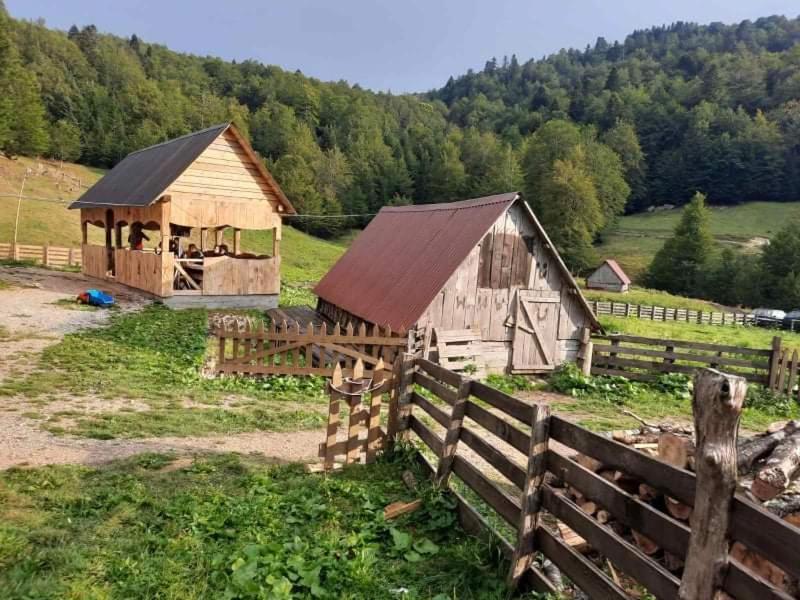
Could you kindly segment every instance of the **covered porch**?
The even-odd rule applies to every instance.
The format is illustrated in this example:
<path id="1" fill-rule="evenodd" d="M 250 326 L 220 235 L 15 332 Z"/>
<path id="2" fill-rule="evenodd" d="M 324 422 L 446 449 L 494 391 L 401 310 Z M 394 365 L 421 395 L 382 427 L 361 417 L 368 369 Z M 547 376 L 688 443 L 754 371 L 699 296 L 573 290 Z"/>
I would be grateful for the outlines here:
<path id="1" fill-rule="evenodd" d="M 210 223 L 202 211 L 186 212 L 182 202 L 166 196 L 149 206 L 141 207 L 124 206 L 81 208 L 83 271 L 87 275 L 120 283 L 148 292 L 174 306 L 251 306 L 259 308 L 270 308 L 276 305 L 280 287 L 280 217 L 276 216 L 267 223 L 262 216 L 249 222 L 272 231 L 272 253 L 261 255 L 244 252 L 241 243 L 242 227 Z M 88 244 L 88 229 L 91 225 L 102 228 L 105 234 L 105 245 Z M 132 243 L 131 234 L 136 229 L 141 230 L 140 245 Z M 238 225 L 244 224 L 234 215 L 227 217 Z M 221 215 L 214 211 L 213 219 L 225 217 L 224 211 Z"/>

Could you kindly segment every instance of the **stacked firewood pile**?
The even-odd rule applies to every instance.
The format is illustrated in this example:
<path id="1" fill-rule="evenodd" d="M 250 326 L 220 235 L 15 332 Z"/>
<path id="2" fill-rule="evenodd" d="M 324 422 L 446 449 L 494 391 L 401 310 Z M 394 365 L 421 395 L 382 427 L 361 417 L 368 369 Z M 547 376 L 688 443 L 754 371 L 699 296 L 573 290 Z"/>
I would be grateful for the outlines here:
<path id="1" fill-rule="evenodd" d="M 763 434 L 739 439 L 738 451 L 739 488 L 747 497 L 793 525 L 800 526 L 800 420 L 773 423 Z M 617 431 L 610 434 L 614 440 L 632 447 L 679 468 L 694 470 L 694 434 L 692 428 L 667 424 L 653 424 L 642 421 L 643 425 L 639 430 Z M 583 466 L 611 482 L 624 491 L 679 520 L 688 523 L 692 513 L 692 508 L 659 492 L 654 488 L 620 471 L 608 468 L 594 459 L 583 455 L 579 455 L 573 458 Z M 578 491 L 568 486 L 565 491 L 582 510 L 636 544 L 642 552 L 658 561 L 667 569 L 679 576 L 684 567 L 682 559 L 661 549 L 655 542 L 615 521 L 608 512 Z M 731 548 L 731 555 L 746 567 L 778 587 L 792 593 L 798 593 L 798 582 L 794 581 L 779 568 L 736 541 Z M 583 539 L 563 524 L 559 523 L 563 539 L 577 550 L 588 552 L 592 551 Z"/>

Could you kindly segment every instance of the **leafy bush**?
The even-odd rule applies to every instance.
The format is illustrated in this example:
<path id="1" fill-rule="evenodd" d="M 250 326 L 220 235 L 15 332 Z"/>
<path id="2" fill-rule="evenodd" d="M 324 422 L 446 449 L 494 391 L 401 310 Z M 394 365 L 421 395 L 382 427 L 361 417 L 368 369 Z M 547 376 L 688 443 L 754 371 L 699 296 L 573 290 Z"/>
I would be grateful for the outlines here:
<path id="1" fill-rule="evenodd" d="M 794 399 L 787 395 L 774 392 L 762 386 L 752 384 L 748 386 L 747 393 L 744 404 L 745 408 L 758 410 L 764 413 L 777 417 L 781 417 L 788 418 L 793 416 L 796 411 L 797 404 Z"/>
<path id="2" fill-rule="evenodd" d="M 509 394 L 522 391 L 530 391 L 536 388 L 535 383 L 528 377 L 521 375 L 503 375 L 494 374 L 486 376 L 486 383 L 491 386 L 504 392 Z"/>
<path id="3" fill-rule="evenodd" d="M 553 374 L 548 381 L 550 389 L 575 397 L 592 397 L 615 403 L 621 403 L 625 399 L 635 397 L 640 385 L 623 377 L 611 376 L 585 376 L 574 363 L 563 363 Z"/>

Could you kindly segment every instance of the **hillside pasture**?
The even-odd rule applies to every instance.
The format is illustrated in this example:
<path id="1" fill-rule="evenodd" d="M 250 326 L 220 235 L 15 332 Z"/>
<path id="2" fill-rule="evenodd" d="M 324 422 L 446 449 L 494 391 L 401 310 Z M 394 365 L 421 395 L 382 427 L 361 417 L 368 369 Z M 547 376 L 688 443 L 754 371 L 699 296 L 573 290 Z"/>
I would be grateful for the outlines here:
<path id="1" fill-rule="evenodd" d="M 614 258 L 634 281 L 640 278 L 666 239 L 670 237 L 681 216 L 682 207 L 670 210 L 642 213 L 620 217 L 616 224 L 603 234 L 602 241 L 596 248 L 598 255 L 603 258 Z M 788 223 L 800 219 L 800 202 L 753 202 L 734 206 L 711 206 L 711 232 L 722 248 L 729 247 L 749 252 L 757 252 L 762 238 L 768 239 Z"/>

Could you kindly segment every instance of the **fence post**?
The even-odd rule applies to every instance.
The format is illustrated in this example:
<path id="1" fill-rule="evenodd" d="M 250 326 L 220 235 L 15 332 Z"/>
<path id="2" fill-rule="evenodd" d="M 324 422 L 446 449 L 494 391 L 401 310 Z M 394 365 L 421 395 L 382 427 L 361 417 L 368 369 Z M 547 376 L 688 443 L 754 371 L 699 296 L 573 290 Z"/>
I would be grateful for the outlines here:
<path id="1" fill-rule="evenodd" d="M 413 376 L 415 360 L 414 355 L 407 353 L 398 353 L 394 366 L 393 373 L 395 384 L 390 396 L 389 420 L 387 426 L 387 442 L 391 446 L 395 441 L 408 438 L 408 418 L 411 413 L 411 394 L 413 387 Z"/>
<path id="2" fill-rule="evenodd" d="M 779 370 L 781 366 L 780 361 L 782 338 L 778 336 L 774 336 L 772 342 L 772 351 L 769 362 L 769 374 L 768 385 L 769 389 L 774 391 L 776 388 L 776 383 Z"/>
<path id="3" fill-rule="evenodd" d="M 593 350 L 593 343 L 591 340 L 591 332 L 590 328 L 586 327 L 582 329 L 581 340 L 581 346 L 579 350 L 579 356 L 582 373 L 588 377 L 591 373 L 592 360 Z"/>
<path id="4" fill-rule="evenodd" d="M 19 244 L 15 242 L 12 242 L 12 259 L 15 261 L 21 260 L 20 259 Z"/>
<path id="5" fill-rule="evenodd" d="M 550 415 L 550 407 L 543 404 L 534 404 L 531 408 L 531 433 L 525 484 L 522 491 L 520 517 L 517 540 L 507 580 L 508 586 L 514 590 L 532 562 L 534 551 L 534 536 L 538 523 L 541 506 L 541 488 L 544 480 L 545 468 L 545 459 L 548 446 Z"/>
<path id="6" fill-rule="evenodd" d="M 72 266 L 74 262 L 74 251 L 72 247 L 71 246 L 68 250 L 68 256 L 67 263 L 68 261 L 68 266 Z"/>
<path id="7" fill-rule="evenodd" d="M 457 390 L 457 396 L 451 411 L 442 448 L 442 452 L 434 481 L 437 486 L 445 486 L 449 478 L 459 439 L 466 406 L 466 402 L 470 395 L 471 383 L 470 378 L 462 377 Z"/>
<path id="8" fill-rule="evenodd" d="M 44 244 L 42 253 L 43 257 L 43 265 L 45 266 L 49 266 L 49 258 L 50 250 L 49 243 L 45 245 Z"/>
<path id="9" fill-rule="evenodd" d="M 746 391 L 745 378 L 725 374 L 713 369 L 702 369 L 695 377 L 692 405 L 697 439 L 695 455 L 696 474 L 695 501 L 690 521 L 691 533 L 679 595 L 680 600 L 693 600 L 716 597 L 715 592 L 721 588 L 729 561 L 728 534 L 730 519 L 730 507 L 736 487 L 737 469 L 737 455 L 736 448 L 738 424 Z"/>

